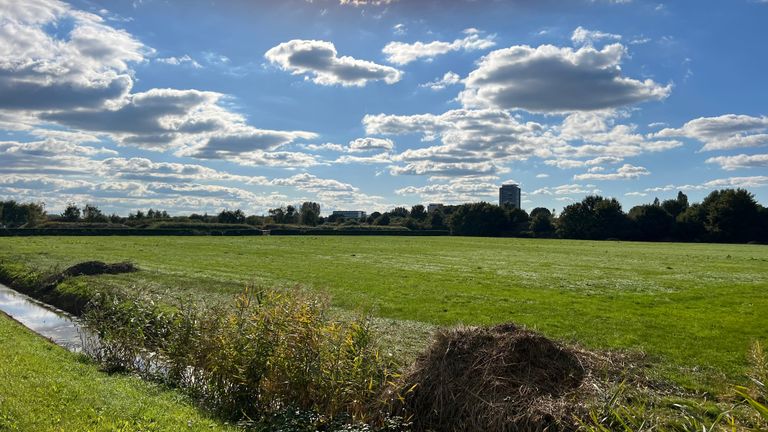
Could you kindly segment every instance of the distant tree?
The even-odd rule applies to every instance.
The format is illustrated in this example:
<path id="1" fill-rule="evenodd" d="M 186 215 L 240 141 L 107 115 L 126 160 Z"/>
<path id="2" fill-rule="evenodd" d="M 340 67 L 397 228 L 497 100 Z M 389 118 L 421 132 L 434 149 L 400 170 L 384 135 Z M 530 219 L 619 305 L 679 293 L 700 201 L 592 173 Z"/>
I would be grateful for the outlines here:
<path id="1" fill-rule="evenodd" d="M 98 222 L 107 222 L 108 220 L 106 216 L 102 212 L 99 208 L 94 205 L 90 204 L 86 204 L 82 212 L 82 216 L 84 221 L 93 223 Z"/>
<path id="2" fill-rule="evenodd" d="M 395 208 L 388 213 L 392 217 L 396 217 L 405 218 L 409 216 L 409 210 L 404 207 L 397 207 Z"/>
<path id="3" fill-rule="evenodd" d="M 121 217 L 115 213 L 112 213 L 109 217 L 109 222 L 117 224 L 122 222 L 123 221 Z"/>
<path id="4" fill-rule="evenodd" d="M 287 205 L 285 211 L 285 215 L 284 219 L 285 219 L 284 223 L 290 224 L 294 224 L 298 223 L 299 217 L 299 213 L 297 209 L 292 205 Z"/>
<path id="5" fill-rule="evenodd" d="M 677 217 L 673 229 L 673 236 L 677 239 L 685 241 L 689 241 L 702 240 L 706 233 L 704 222 L 706 218 L 704 208 L 699 204 L 693 204 L 680 213 Z"/>
<path id="6" fill-rule="evenodd" d="M 303 202 L 300 208 L 300 223 L 304 225 L 312 226 L 316 226 L 318 223 L 321 209 L 319 204 L 314 202 Z"/>
<path id="7" fill-rule="evenodd" d="M 499 236 L 508 225 L 508 216 L 504 209 L 498 206 L 484 202 L 467 204 L 457 206 L 449 220 L 449 226 L 452 234 L 456 235 L 475 236 Z"/>
<path id="8" fill-rule="evenodd" d="M 242 210 L 238 209 L 233 211 L 231 210 L 223 210 L 218 214 L 217 219 L 218 223 L 239 224 L 245 223 L 246 216 Z"/>
<path id="9" fill-rule="evenodd" d="M 504 230 L 512 234 L 519 234 L 529 229 L 530 219 L 528 214 L 525 210 L 513 207 L 503 207 L 507 215 L 507 226 Z"/>
<path id="10" fill-rule="evenodd" d="M 67 206 L 61 216 L 65 220 L 71 222 L 75 222 L 80 220 L 81 215 L 81 211 L 79 207 L 74 203 L 68 203 Z"/>
<path id="11" fill-rule="evenodd" d="M 422 221 L 427 218 L 427 213 L 425 208 L 422 204 L 418 204 L 411 207 L 410 216 L 414 219 L 418 221 Z"/>
<path id="12" fill-rule="evenodd" d="M 744 242 L 757 239 L 759 230 L 759 209 L 753 194 L 743 189 L 726 189 L 713 191 L 701 203 L 705 215 L 704 226 L 709 236 L 714 240 L 732 242 Z"/>
<path id="13" fill-rule="evenodd" d="M 530 231 L 537 237 L 549 237 L 553 235 L 555 231 L 555 227 L 549 209 L 545 212 L 536 212 L 536 214 L 532 216 L 529 227 Z"/>
<path id="14" fill-rule="evenodd" d="M 374 225 L 383 226 L 388 226 L 391 222 L 390 218 L 389 213 L 385 213 L 380 216 L 374 221 Z"/>
<path id="15" fill-rule="evenodd" d="M 366 220 L 367 223 L 370 224 L 374 224 L 374 221 L 381 216 L 381 213 L 377 211 L 375 211 L 369 215 Z"/>
<path id="16" fill-rule="evenodd" d="M 279 208 L 269 209 L 268 212 L 269 216 L 271 217 L 274 223 L 280 224 L 285 223 L 285 208 L 283 207 L 277 207 Z"/>
<path id="17" fill-rule="evenodd" d="M 689 207 L 688 199 L 686 195 L 682 192 L 678 192 L 677 199 L 672 199 L 666 200 L 661 203 L 661 207 L 674 218 L 675 218 Z"/>
<path id="18" fill-rule="evenodd" d="M 633 223 L 634 233 L 634 237 L 641 240 L 660 240 L 668 237 L 672 229 L 675 219 L 662 206 L 652 205 L 641 205 L 633 207 L 629 212 L 628 217 Z"/>
<path id="19" fill-rule="evenodd" d="M 438 230 L 443 230 L 448 228 L 445 219 L 446 219 L 444 215 L 439 209 L 433 211 L 429 214 L 427 218 L 426 223 L 431 229 Z"/>
<path id="20" fill-rule="evenodd" d="M 558 234 L 565 238 L 588 239 L 622 238 L 626 236 L 627 225 L 627 219 L 621 208 L 620 204 L 615 198 L 608 199 L 598 196 L 587 196 L 579 203 L 574 203 L 564 208 L 558 220 Z"/>
<path id="21" fill-rule="evenodd" d="M 530 213 L 530 217 L 533 218 L 540 214 L 542 214 L 549 218 L 553 217 L 552 216 L 552 213 L 548 208 L 538 207 L 533 209 Z"/>

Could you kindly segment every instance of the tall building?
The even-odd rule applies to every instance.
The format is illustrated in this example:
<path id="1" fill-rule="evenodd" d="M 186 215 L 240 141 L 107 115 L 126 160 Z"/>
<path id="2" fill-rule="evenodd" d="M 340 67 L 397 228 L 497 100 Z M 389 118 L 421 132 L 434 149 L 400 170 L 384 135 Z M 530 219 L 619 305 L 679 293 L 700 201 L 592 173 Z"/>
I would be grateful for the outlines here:
<path id="1" fill-rule="evenodd" d="M 507 205 L 519 209 L 521 208 L 521 190 L 517 184 L 507 184 L 500 187 L 499 192 L 499 205 L 502 206 Z"/>

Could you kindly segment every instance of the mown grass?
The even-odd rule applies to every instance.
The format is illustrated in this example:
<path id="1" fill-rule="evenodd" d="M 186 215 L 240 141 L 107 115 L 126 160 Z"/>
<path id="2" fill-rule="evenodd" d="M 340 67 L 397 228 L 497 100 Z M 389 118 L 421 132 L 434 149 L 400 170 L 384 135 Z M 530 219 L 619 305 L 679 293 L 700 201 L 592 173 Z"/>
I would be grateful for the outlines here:
<path id="1" fill-rule="evenodd" d="M 768 340 L 768 247 L 756 245 L 734 245 L 576 241 L 531 239 L 367 237 L 58 237 L 0 238 L 0 260 L 22 261 L 38 268 L 59 267 L 90 259 L 109 261 L 131 260 L 144 271 L 99 279 L 101 283 L 149 285 L 169 295 L 191 296 L 198 300 L 219 300 L 232 297 L 247 282 L 266 284 L 301 284 L 330 293 L 335 306 L 344 310 L 368 309 L 379 317 L 428 324 L 489 324 L 509 321 L 524 324 L 555 338 L 575 341 L 589 348 L 642 350 L 650 355 L 659 376 L 696 390 L 712 390 L 731 382 L 743 382 L 749 345 L 755 340 Z M 408 336 L 397 331 L 392 340 Z"/>
<path id="2" fill-rule="evenodd" d="M 177 393 L 132 377 L 123 375 L 109 375 L 99 371 L 96 366 L 32 333 L 21 325 L 0 313 L 0 401 L 0 431 L 215 431 L 234 430 L 200 412 L 184 397 Z"/>

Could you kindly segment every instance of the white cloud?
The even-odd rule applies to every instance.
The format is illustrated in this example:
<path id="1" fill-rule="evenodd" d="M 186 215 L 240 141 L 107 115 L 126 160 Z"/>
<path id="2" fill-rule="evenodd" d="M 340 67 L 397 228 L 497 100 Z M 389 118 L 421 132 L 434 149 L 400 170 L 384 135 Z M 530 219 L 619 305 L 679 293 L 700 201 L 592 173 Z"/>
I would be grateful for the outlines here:
<path id="1" fill-rule="evenodd" d="M 546 173 L 540 173 L 535 176 L 537 178 L 546 178 L 550 177 L 550 175 Z"/>
<path id="2" fill-rule="evenodd" d="M 714 163 L 719 164 L 722 169 L 729 171 L 745 168 L 759 168 L 768 167 L 768 154 L 757 154 L 753 155 L 739 154 L 740 155 L 714 157 L 706 159 L 706 163 Z"/>
<path id="3" fill-rule="evenodd" d="M 569 184 L 565 184 L 554 187 L 545 187 L 534 190 L 529 194 L 534 195 L 552 195 L 556 196 L 571 195 L 578 195 L 597 194 L 601 193 L 601 190 L 596 188 L 595 185 Z"/>
<path id="4" fill-rule="evenodd" d="M 199 69 L 203 66 L 191 57 L 186 54 L 180 57 L 170 56 L 172 57 L 157 58 L 156 61 L 162 63 L 170 65 L 178 66 L 187 65 L 193 68 Z"/>
<path id="5" fill-rule="evenodd" d="M 407 29 L 405 25 L 401 23 L 395 24 L 392 28 L 394 34 L 400 36 L 404 35 L 407 33 Z"/>
<path id="6" fill-rule="evenodd" d="M 349 142 L 349 152 L 364 152 L 374 150 L 379 150 L 392 151 L 394 148 L 394 144 L 392 140 L 388 139 L 370 137 L 358 138 Z"/>
<path id="7" fill-rule="evenodd" d="M 382 52 L 387 55 L 387 61 L 397 65 L 404 65 L 420 59 L 426 59 L 430 60 L 440 55 L 455 51 L 471 51 L 487 49 L 495 45 L 494 39 L 496 35 L 490 35 L 483 38 L 476 29 L 468 29 L 464 31 L 466 37 L 449 42 L 441 41 L 407 43 L 399 42 L 390 42 L 383 48 Z"/>
<path id="8" fill-rule="evenodd" d="M 31 0 L 22 2 L 8 1 L 0 2 L 0 14 L 2 20 L 0 34 L 0 110 L 35 110 L 72 109 L 84 107 L 100 107 L 112 100 L 120 99 L 129 92 L 133 84 L 128 64 L 142 61 L 151 50 L 125 31 L 115 29 L 104 24 L 102 18 L 97 15 L 71 9 L 67 4 L 53 0 Z M 46 32 L 46 28 L 60 25 L 69 31 L 62 35 Z"/>
<path id="9" fill-rule="evenodd" d="M 502 172 L 506 170 L 503 165 L 511 160 L 524 160 L 540 152 L 546 153 L 551 137 L 546 136 L 541 125 L 533 122 L 523 123 L 507 112 L 494 110 L 452 110 L 441 114 L 424 114 L 408 116 L 387 115 L 383 114 L 365 116 L 363 122 L 367 133 L 380 135 L 421 134 L 426 142 L 440 138 L 441 144 L 427 147 L 407 150 L 393 157 L 394 161 L 406 164 L 391 168 L 392 174 L 433 175 L 440 173 L 466 176 Z"/>
<path id="10" fill-rule="evenodd" d="M 642 81 L 621 76 L 620 64 L 626 49 L 620 44 L 610 44 L 600 50 L 587 46 L 575 50 L 567 47 L 561 48 L 550 45 L 544 45 L 534 48 L 527 46 L 515 46 L 491 52 L 480 60 L 479 67 L 464 80 L 465 90 L 460 93 L 459 99 L 465 107 L 509 109 L 522 109 L 533 112 L 549 113 L 597 110 L 615 108 L 651 100 L 662 100 L 670 94 L 672 85 L 662 86 L 649 79 Z"/>
<path id="11" fill-rule="evenodd" d="M 457 84 L 461 81 L 461 77 L 457 74 L 453 72 L 449 71 L 444 74 L 443 77 L 434 81 L 419 85 L 422 87 L 431 88 L 429 89 L 436 91 L 444 89 L 449 86 Z"/>
<path id="12" fill-rule="evenodd" d="M 768 186 L 768 176 L 749 176 L 745 177 L 731 177 L 711 180 L 700 184 L 693 184 L 677 185 L 671 184 L 663 186 L 648 188 L 644 192 L 665 192 L 677 190 L 711 190 L 719 188 L 755 188 Z"/>
<path id="13" fill-rule="evenodd" d="M 433 183 L 423 186 L 409 186 L 395 190 L 395 194 L 405 196 L 412 195 L 416 195 L 423 201 L 439 202 L 448 204 L 457 203 L 474 202 L 482 200 L 487 201 L 494 201 L 498 196 L 498 177 L 492 176 L 475 176 L 450 179 L 446 182 Z"/>
<path id="14" fill-rule="evenodd" d="M 650 175 L 650 172 L 645 167 L 635 166 L 629 164 L 625 164 L 613 173 L 608 173 L 590 172 L 582 174 L 574 175 L 574 180 L 597 180 L 601 181 L 606 180 L 625 180 L 636 179 L 642 176 Z"/>
<path id="15" fill-rule="evenodd" d="M 319 40 L 293 40 L 280 44 L 272 48 L 265 53 L 265 58 L 283 70 L 288 71 L 294 75 L 300 75 L 311 76 L 314 83 L 322 85 L 365 86 L 369 81 L 384 80 L 388 85 L 400 81 L 403 72 L 391 67 L 377 64 L 370 61 L 361 60 L 346 56 L 339 57 L 333 43 Z"/>
<path id="16" fill-rule="evenodd" d="M 739 148 L 764 146 L 768 145 L 768 116 L 755 117 L 746 115 L 727 114 L 716 117 L 700 117 L 686 123 L 680 128 L 668 128 L 660 131 L 654 136 L 665 137 L 685 137 L 695 139 L 705 144 L 702 151 L 735 149 Z"/>
<path id="17" fill-rule="evenodd" d="M 622 35 L 589 30 L 579 26 L 574 31 L 571 37 L 572 42 L 577 45 L 588 45 L 590 46 L 597 42 L 604 40 L 610 40 L 617 41 L 622 39 Z"/>
<path id="18" fill-rule="evenodd" d="M 586 160 L 558 159 L 545 160 L 544 163 L 550 166 L 554 166 L 561 169 L 566 169 L 601 166 L 601 165 L 618 163 L 623 161 L 623 159 L 619 157 L 607 156 L 603 156 L 592 159 Z"/>

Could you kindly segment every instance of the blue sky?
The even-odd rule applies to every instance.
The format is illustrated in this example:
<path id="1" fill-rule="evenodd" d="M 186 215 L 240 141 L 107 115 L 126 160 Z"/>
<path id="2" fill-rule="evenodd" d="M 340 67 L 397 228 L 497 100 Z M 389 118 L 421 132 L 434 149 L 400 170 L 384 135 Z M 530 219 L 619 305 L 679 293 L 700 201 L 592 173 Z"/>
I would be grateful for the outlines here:
<path id="1" fill-rule="evenodd" d="M 335 209 L 385 210 L 400 205 L 496 201 L 498 186 L 509 181 L 521 184 L 525 209 L 541 206 L 559 209 L 592 193 L 619 198 L 627 210 L 634 205 L 671 197 L 683 189 L 695 202 L 717 187 L 744 187 L 768 204 L 768 85 L 765 79 L 768 2 L 749 0 L 658 3 L 639 0 L 530 1 L 296 0 L 281 1 L 112 1 L 0 0 L 0 198 L 43 201 L 51 212 L 60 212 L 67 202 L 90 203 L 120 213 L 153 207 L 179 214 L 237 208 L 261 215 L 269 208 L 310 200 L 319 202 L 325 214 Z"/>

